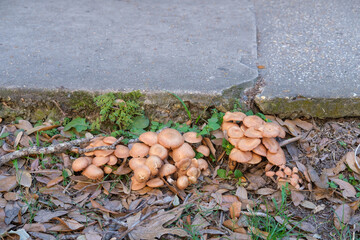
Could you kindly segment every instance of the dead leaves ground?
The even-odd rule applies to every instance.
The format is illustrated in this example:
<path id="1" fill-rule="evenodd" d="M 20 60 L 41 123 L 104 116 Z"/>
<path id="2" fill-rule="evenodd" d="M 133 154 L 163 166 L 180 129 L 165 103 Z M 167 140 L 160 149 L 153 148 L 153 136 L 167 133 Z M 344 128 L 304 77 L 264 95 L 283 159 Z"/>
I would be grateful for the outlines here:
<path id="1" fill-rule="evenodd" d="M 119 175 L 109 176 L 99 183 L 91 182 L 82 176 L 73 175 L 69 170 L 73 156 L 65 154 L 55 154 L 51 156 L 31 156 L 23 159 L 19 159 L 0 168 L 0 234 L 5 239 L 122 239 L 279 239 L 279 232 L 289 232 L 284 239 L 354 239 L 359 238 L 360 224 L 359 204 L 360 180 L 359 170 L 348 152 L 354 151 L 360 140 L 359 119 L 351 119 L 322 122 L 318 121 L 306 122 L 299 120 L 294 121 L 277 119 L 269 116 L 271 120 L 278 123 L 287 131 L 289 136 L 305 135 L 300 141 L 286 145 L 288 164 L 299 168 L 303 182 L 302 187 L 299 191 L 264 175 L 265 162 L 254 166 L 238 166 L 244 174 L 239 186 L 236 179 L 221 179 L 216 174 L 217 169 L 227 167 L 227 159 L 218 145 L 217 162 L 213 164 L 215 172 L 212 176 L 203 178 L 196 185 L 177 195 L 167 187 L 156 189 L 146 188 L 139 191 L 130 191 L 128 175 Z M 2 125 L 0 135 L 3 141 L 0 156 L 17 147 L 26 147 L 38 143 L 44 145 L 54 141 L 64 141 L 68 138 L 58 125 L 45 124 L 41 127 L 33 128 L 31 124 L 21 120 L 17 125 Z M 38 131 L 58 128 L 60 133 L 57 137 L 47 137 L 45 132 L 35 135 Z M 240 201 L 241 210 L 238 215 L 229 211 Z"/>

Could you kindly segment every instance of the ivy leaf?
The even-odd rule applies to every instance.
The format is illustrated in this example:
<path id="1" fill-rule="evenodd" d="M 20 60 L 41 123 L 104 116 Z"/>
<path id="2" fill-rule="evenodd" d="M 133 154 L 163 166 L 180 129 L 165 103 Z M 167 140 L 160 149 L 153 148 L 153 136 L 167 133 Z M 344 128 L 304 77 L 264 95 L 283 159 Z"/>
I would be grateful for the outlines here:
<path id="1" fill-rule="evenodd" d="M 65 124 L 64 131 L 68 131 L 73 128 L 78 132 L 81 132 L 87 130 L 89 128 L 89 124 L 87 123 L 85 118 L 81 118 L 79 117 L 74 119 L 66 125 Z"/>
<path id="2" fill-rule="evenodd" d="M 217 174 L 220 178 L 225 179 L 226 179 L 227 175 L 226 170 L 224 169 L 218 169 L 217 172 Z"/>
<path id="3" fill-rule="evenodd" d="M 237 178 L 241 178 L 243 175 L 243 173 L 238 169 L 237 168 L 234 172 L 234 177 Z"/>

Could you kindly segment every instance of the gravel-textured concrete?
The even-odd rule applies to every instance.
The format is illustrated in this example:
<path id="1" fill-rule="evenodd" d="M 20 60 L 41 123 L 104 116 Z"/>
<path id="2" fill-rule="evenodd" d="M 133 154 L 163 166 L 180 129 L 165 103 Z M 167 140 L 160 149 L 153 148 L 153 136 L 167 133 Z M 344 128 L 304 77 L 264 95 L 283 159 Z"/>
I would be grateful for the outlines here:
<path id="1" fill-rule="evenodd" d="M 306 115 L 318 117 L 360 116 L 360 2 L 356 0 L 297 0 L 293 1 L 283 0 L 254 0 L 258 27 L 258 42 L 259 64 L 264 65 L 265 69 L 260 71 L 266 84 L 262 93 L 257 96 L 256 102 L 264 112 L 269 113 L 281 114 L 285 116 Z"/>
<path id="2" fill-rule="evenodd" d="M 255 64 L 257 53 L 255 16 L 253 10 L 253 3 L 247 0 L 195 0 L 178 1 L 174 0 L 140 0 L 118 1 L 114 0 L 100 1 L 80 0 L 76 1 L 66 0 L 1 0 L 0 5 L 0 88 L 21 88 L 50 89 L 63 88 L 71 90 L 83 90 L 126 91 L 138 89 L 151 92 L 158 91 L 170 91 L 180 93 L 197 93 L 221 95 L 223 91 L 234 86 L 248 86 L 257 78 L 258 74 Z"/>

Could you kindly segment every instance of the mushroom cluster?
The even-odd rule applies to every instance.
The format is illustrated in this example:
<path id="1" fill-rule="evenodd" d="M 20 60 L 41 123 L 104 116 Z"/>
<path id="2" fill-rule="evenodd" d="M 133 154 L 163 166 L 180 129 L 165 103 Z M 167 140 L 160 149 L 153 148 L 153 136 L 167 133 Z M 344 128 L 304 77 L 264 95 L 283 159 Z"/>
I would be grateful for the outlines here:
<path id="1" fill-rule="evenodd" d="M 229 156 L 229 167 L 233 169 L 236 165 L 236 162 L 251 164 L 257 164 L 262 161 L 262 157 L 266 157 L 271 164 L 277 166 L 284 165 L 286 161 L 285 155 L 276 139 L 276 137 L 284 138 L 286 133 L 278 124 L 271 122 L 266 122 L 256 115 L 248 116 L 241 112 L 227 112 L 223 118 L 223 122 L 221 127 L 226 139 L 234 146 Z"/>
<path id="2" fill-rule="evenodd" d="M 76 172 L 82 171 L 82 174 L 88 178 L 94 180 L 98 180 L 104 178 L 104 173 L 109 174 L 113 171 L 114 165 L 118 164 L 118 158 L 127 158 L 129 155 L 129 149 L 125 146 L 121 145 L 117 145 L 115 150 L 96 150 L 92 152 L 85 153 L 85 157 L 80 157 L 75 160 L 72 165 L 72 169 Z M 110 137 L 99 137 L 94 139 L 86 148 L 86 149 L 103 146 L 109 146 L 115 143 L 117 139 L 113 137 L 109 136 Z"/>
<path id="3" fill-rule="evenodd" d="M 184 189 L 190 185 L 196 183 L 201 174 L 206 175 L 210 174 L 209 166 L 206 160 L 195 158 L 196 153 L 193 148 L 193 145 L 197 147 L 196 151 L 201 153 L 205 156 L 209 156 L 210 152 L 208 147 L 200 144 L 202 140 L 202 136 L 197 136 L 197 132 L 188 132 L 183 135 L 175 129 L 167 128 L 158 133 L 152 132 L 145 132 L 139 136 L 140 143 L 136 143 L 131 147 L 130 154 L 131 158 L 129 162 L 129 167 L 135 172 L 132 178 L 131 190 L 140 190 L 146 186 L 151 187 L 161 187 L 164 183 L 163 179 L 166 178 L 168 182 L 173 183 L 176 181 L 176 186 L 180 189 Z"/>
<path id="4" fill-rule="evenodd" d="M 288 182 L 297 189 L 300 189 L 300 184 L 298 183 L 302 183 L 302 179 L 299 176 L 299 172 L 297 167 L 293 167 L 291 170 L 291 168 L 284 165 L 280 165 L 278 168 L 278 170 L 273 170 L 271 169 L 275 166 L 271 164 L 267 164 L 265 167 L 265 175 L 269 177 L 277 177 L 278 181 L 283 181 Z"/>

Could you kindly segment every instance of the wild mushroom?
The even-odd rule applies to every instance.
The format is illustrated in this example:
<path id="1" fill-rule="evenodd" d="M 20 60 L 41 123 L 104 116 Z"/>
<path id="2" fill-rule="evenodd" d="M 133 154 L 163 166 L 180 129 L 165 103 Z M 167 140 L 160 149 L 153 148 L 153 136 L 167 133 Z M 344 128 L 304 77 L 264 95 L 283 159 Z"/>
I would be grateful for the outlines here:
<path id="1" fill-rule="evenodd" d="M 252 153 L 248 151 L 242 151 L 236 148 L 233 148 L 230 153 L 229 158 L 230 160 L 242 163 L 246 163 L 250 161 L 252 158 Z"/>
<path id="2" fill-rule="evenodd" d="M 134 177 L 136 180 L 136 181 L 141 183 L 144 182 L 148 181 L 151 175 L 151 172 L 149 168 L 145 165 L 140 167 L 139 167 L 134 170 Z"/>
<path id="3" fill-rule="evenodd" d="M 259 144 L 257 147 L 252 150 L 253 152 L 261 156 L 266 157 L 267 151 L 267 150 L 264 146 L 263 144 Z"/>
<path id="4" fill-rule="evenodd" d="M 150 169 L 152 177 L 158 174 L 160 168 L 163 164 L 163 161 L 157 156 L 150 156 L 146 159 L 145 164 L 145 165 Z"/>
<path id="5" fill-rule="evenodd" d="M 93 152 L 95 156 L 100 157 L 105 157 L 110 155 L 113 154 L 114 150 L 96 150 Z M 93 148 L 94 147 L 104 146 L 108 146 L 111 144 L 106 144 L 103 140 L 99 140 L 92 143 Z"/>
<path id="6" fill-rule="evenodd" d="M 273 138 L 277 137 L 280 133 L 280 128 L 277 124 L 270 122 L 265 122 L 263 125 L 262 132 L 262 136 L 266 138 Z"/>
<path id="7" fill-rule="evenodd" d="M 194 132 L 188 132 L 183 134 L 184 140 L 189 143 L 199 143 L 202 141 L 202 137 L 200 134 L 198 137 L 198 133 Z"/>
<path id="8" fill-rule="evenodd" d="M 115 150 L 114 155 L 118 158 L 128 158 L 130 155 L 129 151 L 130 151 L 128 147 L 123 145 L 117 145 Z"/>
<path id="9" fill-rule="evenodd" d="M 272 153 L 276 153 L 279 150 L 280 146 L 278 142 L 277 142 L 275 138 L 263 138 L 262 141 L 263 145 Z"/>
<path id="10" fill-rule="evenodd" d="M 281 178 L 285 178 L 285 173 L 283 171 L 279 170 L 274 174 L 277 176 Z"/>
<path id="11" fill-rule="evenodd" d="M 199 169 L 199 168 L 194 167 L 190 167 L 187 171 L 186 173 L 188 177 L 193 177 L 197 178 L 199 177 L 201 173 Z"/>
<path id="12" fill-rule="evenodd" d="M 251 138 L 262 138 L 263 136 L 263 135 L 262 131 L 257 130 L 253 127 L 249 127 L 244 133 L 245 136 Z"/>
<path id="13" fill-rule="evenodd" d="M 248 162 L 246 163 L 251 164 L 257 164 L 261 162 L 262 161 L 262 157 L 261 156 L 254 153 L 252 153 L 252 159 Z"/>
<path id="14" fill-rule="evenodd" d="M 94 157 L 92 161 L 92 164 L 98 167 L 102 166 L 109 162 L 110 158 L 111 157 Z"/>
<path id="15" fill-rule="evenodd" d="M 237 146 L 238 143 L 240 139 L 232 138 L 228 138 L 228 140 L 233 146 Z"/>
<path id="16" fill-rule="evenodd" d="M 230 127 L 227 131 L 227 134 L 229 138 L 233 138 L 238 139 L 244 136 L 244 134 L 240 127 L 236 126 L 234 126 Z"/>
<path id="17" fill-rule="evenodd" d="M 209 166 L 207 161 L 203 159 L 199 158 L 201 159 L 197 159 L 198 164 L 198 168 L 202 171 L 208 169 Z"/>
<path id="18" fill-rule="evenodd" d="M 252 138 L 244 137 L 240 139 L 237 146 L 240 150 L 245 151 L 250 151 L 256 148 L 261 142 L 261 140 L 256 138 Z"/>
<path id="19" fill-rule="evenodd" d="M 177 170 L 175 166 L 171 164 L 165 164 L 160 168 L 159 172 L 159 176 L 163 177 L 166 176 L 170 175 L 176 172 L 176 170 Z"/>
<path id="20" fill-rule="evenodd" d="M 178 171 L 183 171 L 187 170 L 190 166 L 192 162 L 190 158 L 186 158 L 184 159 L 183 159 L 175 163 L 175 166 L 180 170 Z"/>
<path id="21" fill-rule="evenodd" d="M 202 154 L 203 156 L 208 157 L 210 154 L 210 150 L 207 146 L 203 145 L 200 145 L 200 146 L 196 148 L 196 151 Z"/>
<path id="22" fill-rule="evenodd" d="M 269 171 L 265 172 L 265 175 L 269 177 L 273 177 L 275 174 L 275 172 L 273 171 Z"/>
<path id="23" fill-rule="evenodd" d="M 163 146 L 159 144 L 154 144 L 154 145 L 150 147 L 149 154 L 151 156 L 157 156 L 162 160 L 166 159 L 168 156 L 168 150 Z"/>
<path id="24" fill-rule="evenodd" d="M 284 170 L 284 173 L 289 176 L 292 175 L 292 172 L 290 168 L 288 167 L 287 166 Z"/>
<path id="25" fill-rule="evenodd" d="M 182 190 L 183 190 L 189 186 L 189 180 L 187 176 L 182 176 L 178 178 L 176 182 L 177 187 Z"/>
<path id="26" fill-rule="evenodd" d="M 160 187 L 164 185 L 164 182 L 159 178 L 154 178 L 146 182 L 146 185 L 152 188 L 155 188 Z"/>
<path id="27" fill-rule="evenodd" d="M 210 176 L 211 174 L 211 172 L 209 168 L 207 169 L 206 169 L 202 171 L 201 172 L 202 175 L 205 176 Z"/>
<path id="28" fill-rule="evenodd" d="M 129 150 L 130 156 L 137 158 L 136 157 L 140 158 L 144 157 L 148 155 L 150 147 L 143 143 L 135 143 L 132 147 L 130 151 Z"/>
<path id="29" fill-rule="evenodd" d="M 267 153 L 267 157 L 268 161 L 274 165 L 279 166 L 285 164 L 286 164 L 286 160 L 285 155 L 282 149 L 280 147 L 277 153 L 271 153 L 269 150 Z"/>
<path id="30" fill-rule="evenodd" d="M 226 112 L 223 118 L 223 121 L 229 122 L 230 121 L 239 122 L 243 121 L 243 119 L 247 116 L 244 113 L 240 112 Z"/>
<path id="31" fill-rule="evenodd" d="M 224 131 L 226 131 L 227 132 L 229 128 L 233 127 L 237 127 L 239 126 L 235 123 L 227 122 L 224 121 L 221 126 L 221 130 Z"/>
<path id="32" fill-rule="evenodd" d="M 108 160 L 107 164 L 112 166 L 117 164 L 118 160 L 114 155 L 110 155 L 109 158 L 109 162 Z"/>
<path id="33" fill-rule="evenodd" d="M 103 178 L 104 174 L 103 170 L 100 168 L 92 164 L 91 163 L 82 173 L 83 175 L 88 178 L 94 180 L 98 180 Z"/>
<path id="34" fill-rule="evenodd" d="M 103 170 L 104 170 L 105 174 L 109 174 L 112 173 L 113 169 L 109 166 L 105 166 Z"/>
<path id="35" fill-rule="evenodd" d="M 166 148 L 170 149 L 174 149 L 180 147 L 184 142 L 184 138 L 177 130 L 170 128 L 169 128 L 162 130 L 158 135 L 158 142 L 163 146 Z"/>
<path id="36" fill-rule="evenodd" d="M 253 116 L 247 116 L 243 119 L 243 123 L 246 127 L 251 128 L 249 127 L 254 127 L 255 129 L 260 126 L 264 124 L 265 122 L 264 120 L 259 117 L 255 115 L 251 115 Z"/>
<path id="37" fill-rule="evenodd" d="M 157 133 L 149 131 L 149 132 L 142 133 L 139 137 L 139 140 L 146 144 L 146 145 L 151 146 L 152 146 L 158 143 L 158 140 Z"/>
<path id="38" fill-rule="evenodd" d="M 144 158 L 132 158 L 129 162 L 129 167 L 133 170 L 134 170 L 139 167 L 144 166 L 146 163 L 146 159 Z"/>
<path id="39" fill-rule="evenodd" d="M 186 143 L 185 143 L 180 146 L 180 147 L 173 150 L 172 155 L 173 160 L 176 162 L 186 158 L 190 158 L 191 159 L 195 157 L 195 153 L 190 144 Z"/>
<path id="40" fill-rule="evenodd" d="M 134 175 L 131 179 L 132 180 L 131 183 L 131 190 L 136 191 L 141 189 L 145 187 L 146 186 L 146 182 L 139 182 L 135 179 Z"/>
<path id="41" fill-rule="evenodd" d="M 117 140 L 115 137 L 109 136 L 107 138 L 106 136 L 103 140 L 104 143 L 110 145 L 114 144 Z"/>
<path id="42" fill-rule="evenodd" d="M 76 159 L 72 164 L 72 169 L 76 172 L 84 170 L 84 169 L 90 165 L 89 159 L 86 157 L 80 157 Z"/>

